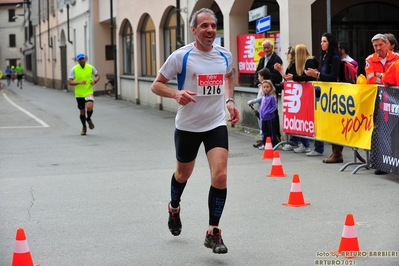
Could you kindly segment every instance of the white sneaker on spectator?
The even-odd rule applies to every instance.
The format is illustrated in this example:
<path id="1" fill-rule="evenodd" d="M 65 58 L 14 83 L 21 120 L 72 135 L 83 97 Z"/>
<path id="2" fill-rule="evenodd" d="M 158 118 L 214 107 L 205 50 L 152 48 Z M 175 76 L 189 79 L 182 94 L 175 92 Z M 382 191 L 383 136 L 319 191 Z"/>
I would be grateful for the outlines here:
<path id="1" fill-rule="evenodd" d="M 257 148 L 259 148 L 259 150 L 264 150 L 265 146 L 263 144 Z"/>
<path id="2" fill-rule="evenodd" d="M 322 156 L 323 154 L 324 153 L 320 153 L 314 150 L 305 154 L 308 156 Z"/>
<path id="3" fill-rule="evenodd" d="M 289 144 L 285 144 L 282 149 L 282 150 L 287 151 L 292 151 L 293 149 L 293 147 Z"/>
<path id="4" fill-rule="evenodd" d="M 299 145 L 299 147 L 295 148 L 294 151 L 296 153 L 308 153 L 310 152 L 310 148 L 306 148 L 301 142 Z"/>

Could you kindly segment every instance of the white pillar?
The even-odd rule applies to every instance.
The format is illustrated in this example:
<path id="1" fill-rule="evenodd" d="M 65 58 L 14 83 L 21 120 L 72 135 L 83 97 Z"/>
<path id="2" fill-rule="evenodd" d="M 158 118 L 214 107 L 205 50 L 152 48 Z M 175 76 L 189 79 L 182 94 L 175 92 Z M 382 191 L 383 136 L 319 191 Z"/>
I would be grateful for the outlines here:
<path id="1" fill-rule="evenodd" d="M 285 53 L 290 45 L 294 46 L 298 44 L 305 44 L 309 51 L 312 55 L 312 27 L 311 20 L 312 16 L 311 11 L 311 6 L 316 0 L 277 0 L 279 5 L 280 15 L 280 36 L 281 48 L 282 54 Z M 282 56 L 283 61 L 286 66 L 286 57 Z"/>

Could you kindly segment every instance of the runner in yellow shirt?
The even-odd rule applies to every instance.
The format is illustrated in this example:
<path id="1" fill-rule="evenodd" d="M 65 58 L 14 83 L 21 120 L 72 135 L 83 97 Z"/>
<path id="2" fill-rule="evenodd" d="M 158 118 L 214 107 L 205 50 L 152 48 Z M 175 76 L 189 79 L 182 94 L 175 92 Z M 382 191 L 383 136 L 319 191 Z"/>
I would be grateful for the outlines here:
<path id="1" fill-rule="evenodd" d="M 90 129 L 94 129 L 94 125 L 91 119 L 93 113 L 94 99 L 94 95 L 93 86 L 100 80 L 100 76 L 94 66 L 86 63 L 87 58 L 84 53 L 79 53 L 76 57 L 78 64 L 73 67 L 70 72 L 68 82 L 69 86 L 75 86 L 75 95 L 77 102 L 78 109 L 80 110 L 80 119 L 83 126 L 81 133 L 81 135 L 86 135 L 87 130 L 86 123 L 87 122 Z M 86 115 L 86 109 L 87 111 L 87 118 Z"/>

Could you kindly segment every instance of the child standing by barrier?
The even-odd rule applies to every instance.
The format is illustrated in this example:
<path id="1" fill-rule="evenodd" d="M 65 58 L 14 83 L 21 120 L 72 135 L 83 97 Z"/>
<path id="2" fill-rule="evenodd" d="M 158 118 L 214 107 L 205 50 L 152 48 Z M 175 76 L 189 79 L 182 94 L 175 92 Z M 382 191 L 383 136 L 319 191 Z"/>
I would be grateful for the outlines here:
<path id="1" fill-rule="evenodd" d="M 257 143 L 253 144 L 253 147 L 258 148 L 262 150 L 264 149 L 263 143 L 262 142 L 264 138 L 263 139 L 262 126 L 262 121 L 259 116 L 259 112 L 261 100 L 263 96 L 263 92 L 262 83 L 265 80 L 270 80 L 271 76 L 270 71 L 268 68 L 264 68 L 258 71 L 258 79 L 261 83 L 258 85 L 259 89 L 257 96 L 257 98 L 248 101 L 248 105 L 252 107 L 255 103 L 257 106 L 256 105 L 256 110 L 258 113 L 258 117 L 257 115 L 260 132 L 260 140 L 257 141 Z"/>
<path id="2" fill-rule="evenodd" d="M 259 112 L 262 123 L 262 127 L 263 137 L 262 141 L 265 145 L 266 138 L 270 136 L 272 143 L 273 147 L 277 145 L 279 141 L 273 125 L 273 121 L 275 117 L 275 111 L 277 107 L 277 96 L 273 85 L 270 80 L 263 80 L 262 85 L 263 95 Z"/>

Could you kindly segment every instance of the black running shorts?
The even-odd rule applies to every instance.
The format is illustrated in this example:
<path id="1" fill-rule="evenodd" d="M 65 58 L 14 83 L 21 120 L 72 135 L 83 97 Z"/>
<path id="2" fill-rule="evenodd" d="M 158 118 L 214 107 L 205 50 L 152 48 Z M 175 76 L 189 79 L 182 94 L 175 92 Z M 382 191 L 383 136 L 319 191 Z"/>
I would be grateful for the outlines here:
<path id="1" fill-rule="evenodd" d="M 93 100 L 89 97 L 83 98 L 85 97 L 78 97 L 76 98 L 77 102 L 77 106 L 79 110 L 85 109 L 86 103 L 87 102 L 91 102 L 89 101 L 93 102 Z"/>
<path id="2" fill-rule="evenodd" d="M 228 134 L 226 126 L 220 126 L 216 128 L 209 131 L 203 132 L 192 132 L 175 129 L 174 139 L 175 141 L 176 158 L 179 162 L 186 163 L 193 161 L 196 157 L 201 143 L 204 143 L 205 153 L 214 148 L 219 147 L 224 148 L 228 150 Z"/>

